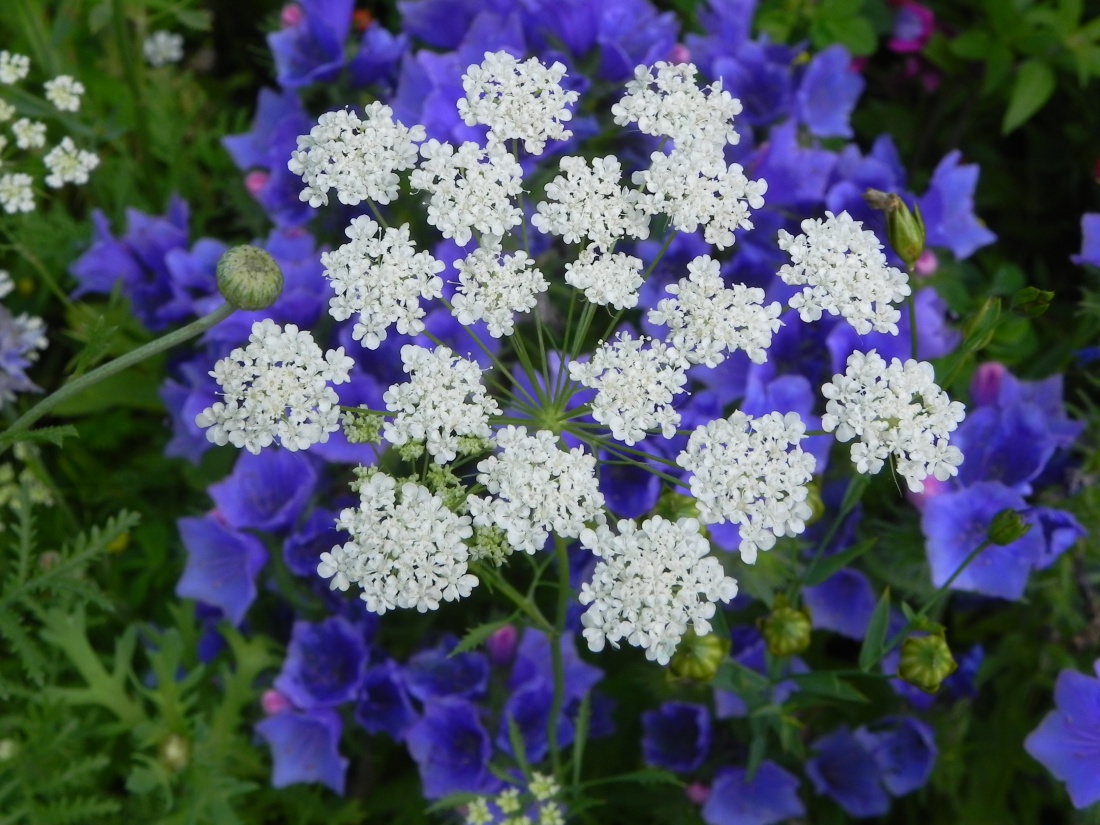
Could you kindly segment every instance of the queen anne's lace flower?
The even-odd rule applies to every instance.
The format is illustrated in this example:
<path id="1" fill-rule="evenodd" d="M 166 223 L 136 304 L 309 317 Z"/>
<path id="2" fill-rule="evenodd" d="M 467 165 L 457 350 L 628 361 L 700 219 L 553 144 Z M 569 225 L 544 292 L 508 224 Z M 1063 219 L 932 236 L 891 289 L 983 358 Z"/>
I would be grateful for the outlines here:
<path id="1" fill-rule="evenodd" d="M 6 101 L 0 99 L 0 122 L 7 122 L 15 115 L 17 110 L 13 105 Z"/>
<path id="2" fill-rule="evenodd" d="M 455 356 L 449 348 L 440 345 L 434 351 L 415 345 L 406 345 L 400 350 L 404 371 L 412 376 L 408 382 L 392 385 L 383 397 L 387 410 L 397 414 L 392 422 L 386 422 L 383 428 L 383 437 L 395 446 L 424 441 L 429 454 L 441 465 L 457 458 L 461 438 L 470 436 L 487 439 L 492 435 L 487 418 L 500 413 L 500 408 L 481 383 L 481 368 L 476 362 Z"/>
<path id="3" fill-rule="evenodd" d="M 677 350 L 653 339 L 646 349 L 647 337 L 635 339 L 622 332 L 614 342 L 601 344 L 587 363 L 571 361 L 568 366 L 571 379 L 598 392 L 591 404 L 593 419 L 611 428 L 614 438 L 632 445 L 646 437 L 646 430 L 659 427 L 666 439 L 673 436 L 681 417 L 672 405 L 673 397 L 685 390 L 687 362 Z"/>
<path id="4" fill-rule="evenodd" d="M 19 212 L 32 212 L 35 207 L 32 186 L 33 180 L 30 175 L 22 173 L 10 173 L 0 176 L 0 204 L 6 213 L 11 214 Z"/>
<path id="5" fill-rule="evenodd" d="M 823 430 L 835 432 L 841 443 L 860 438 L 851 448 L 851 457 L 859 473 L 873 474 L 881 470 L 886 458 L 892 454 L 897 462 L 897 469 L 913 492 L 923 492 L 923 479 L 930 475 L 942 482 L 956 475 L 963 458 L 961 451 L 948 443 L 949 435 L 965 417 L 964 405 L 952 401 L 934 381 L 934 371 L 931 364 L 910 359 L 903 363 L 895 357 L 889 366 L 874 349 L 866 354 L 855 352 L 848 357 L 845 375 L 834 375 L 833 380 L 821 388 L 827 401 L 826 412 L 822 419 Z"/>
<path id="6" fill-rule="evenodd" d="M 410 238 L 408 225 L 387 228 L 383 235 L 378 224 L 365 215 L 354 219 L 345 231 L 351 242 L 334 251 L 321 254 L 321 263 L 336 294 L 330 301 L 330 316 L 341 321 L 358 314 L 352 337 L 370 349 L 376 349 L 387 336 L 388 327 L 395 324 L 400 334 L 416 335 L 423 331 L 424 312 L 419 300 L 437 298 L 442 295 L 442 280 L 437 276 L 446 266 L 426 252 L 418 252 Z"/>
<path id="7" fill-rule="evenodd" d="M 805 530 L 805 521 L 811 515 L 806 484 L 811 480 L 816 459 L 798 446 L 805 433 L 804 425 L 797 413 L 771 413 L 755 419 L 737 410 L 729 418 L 715 420 L 696 429 L 689 439 L 686 450 L 678 456 L 677 463 L 692 473 L 690 485 L 703 523 L 729 522 L 740 525 L 740 554 L 746 563 L 755 563 L 758 550 L 767 550 L 774 546 L 777 537 L 798 535 Z"/>
<path id="8" fill-rule="evenodd" d="M 565 282 L 582 291 L 588 301 L 601 305 L 612 305 L 618 310 L 635 307 L 638 300 L 638 291 L 643 282 L 642 261 L 638 258 L 622 253 L 604 254 L 596 258 L 596 246 L 590 246 L 573 262 L 566 264 Z"/>
<path id="9" fill-rule="evenodd" d="M 44 147 L 46 142 L 46 123 L 32 121 L 27 118 L 21 118 L 12 124 L 11 128 L 18 148 L 24 150 Z"/>
<path id="10" fill-rule="evenodd" d="M 85 91 L 84 85 L 69 75 L 60 75 L 44 83 L 45 97 L 60 111 L 74 112 L 79 110 L 82 96 Z"/>
<path id="11" fill-rule="evenodd" d="M 306 186 L 299 197 L 315 208 L 328 203 L 328 190 L 335 189 L 339 202 L 353 206 L 367 200 L 386 205 L 398 196 L 399 172 L 414 167 L 417 157 L 416 144 L 425 139 L 424 127 L 418 125 L 408 128 L 393 120 L 391 108 L 376 101 L 366 108 L 364 118 L 360 119 L 354 112 L 343 110 L 323 114 L 307 136 L 298 136 L 296 149 L 288 163 L 288 170 L 302 178 Z"/>
<path id="12" fill-rule="evenodd" d="M 72 183 L 80 185 L 87 183 L 89 173 L 99 165 L 99 158 L 93 153 L 77 149 L 71 138 L 67 136 L 44 157 L 43 162 L 50 171 L 44 182 L 52 188 L 59 188 L 66 183 Z"/>
<path id="13" fill-rule="evenodd" d="M 768 360 L 765 351 L 771 344 L 772 336 L 782 324 L 778 319 L 782 308 L 778 302 L 763 307 L 764 290 L 739 284 L 726 289 L 721 276 L 719 263 L 708 256 L 699 256 L 688 264 L 689 277 L 666 287 L 666 291 L 675 297 L 659 301 L 656 308 L 648 313 L 650 323 L 667 326 L 670 331 L 667 341 L 693 363 L 714 367 L 725 359 L 725 353 L 739 349 L 745 351 L 754 363 L 760 364 Z"/>
<path id="14" fill-rule="evenodd" d="M 495 248 L 479 248 L 464 259 L 455 262 L 455 266 L 459 274 L 459 287 L 452 300 L 453 314 L 461 324 L 468 325 L 484 320 L 492 337 L 497 338 L 514 334 L 514 313 L 527 313 L 537 305 L 537 295 L 545 291 L 549 285 L 540 270 L 534 267 L 534 261 L 522 250 L 507 256 Z"/>
<path id="15" fill-rule="evenodd" d="M 469 555 L 465 540 L 471 537 L 470 517 L 456 514 L 445 507 L 441 498 L 418 484 L 407 482 L 398 487 L 394 479 L 377 471 L 359 483 L 360 507 L 342 510 L 336 526 L 349 533 L 352 540 L 322 555 L 318 570 L 319 576 L 332 579 L 331 588 L 345 590 L 352 582 L 363 588 L 360 596 L 369 611 L 379 614 L 398 608 L 415 608 L 420 612 L 438 609 L 441 601 L 455 601 L 468 595 L 479 580 L 467 572 Z"/>
<path id="16" fill-rule="evenodd" d="M 649 234 L 649 216 L 638 207 L 639 193 L 621 186 L 621 168 L 617 157 L 610 155 L 603 158 L 594 158 L 589 166 L 586 158 L 570 156 L 562 158 L 559 165 L 563 173 L 546 185 L 545 194 L 548 200 L 539 203 L 531 222 L 540 232 L 560 235 L 566 243 L 576 243 L 585 238 L 601 250 L 609 250 L 619 238 L 647 239 Z"/>
<path id="17" fill-rule="evenodd" d="M 737 594 L 737 581 L 725 575 L 719 560 L 709 556 L 710 542 L 700 533 L 698 520 L 686 518 L 673 523 L 657 515 L 638 526 L 633 520 L 618 521 L 618 536 L 605 525 L 583 531 L 580 537 L 582 545 L 601 558 L 593 573 L 592 582 L 583 584 L 579 601 L 588 607 L 581 620 L 590 649 L 598 653 L 608 641 L 614 646 L 621 639 L 645 650 L 647 659 L 666 665 L 690 624 L 697 635 L 709 634 L 717 600 L 727 603 Z"/>
<path id="18" fill-rule="evenodd" d="M 207 439 L 220 446 L 229 443 L 256 453 L 277 439 L 286 450 L 294 451 L 327 441 L 329 434 L 339 429 L 339 397 L 325 382 L 346 383 L 354 362 L 339 349 L 323 353 L 309 333 L 292 324 L 282 328 L 269 319 L 253 324 L 248 346 L 232 350 L 229 356 L 217 362 L 211 373 L 221 388 L 225 399 L 204 410 L 195 419 L 197 426 L 208 429 Z"/>
<path id="19" fill-rule="evenodd" d="M 522 140 L 527 152 L 537 155 L 543 153 L 546 140 L 565 140 L 573 134 L 561 124 L 570 120 L 572 115 L 567 106 L 578 99 L 578 92 L 564 90 L 559 83 L 565 74 L 565 66 L 558 61 L 548 68 L 533 57 L 520 64 L 510 53 L 485 53 L 483 64 L 470 66 L 462 79 L 466 96 L 457 102 L 458 114 L 468 126 L 488 125 L 490 142 L 500 142 L 512 139 Z"/>
<path id="20" fill-rule="evenodd" d="M 163 30 L 159 30 L 144 39 L 143 46 L 143 53 L 146 61 L 149 65 L 157 68 L 178 62 L 183 58 L 183 37 L 179 34 Z"/>
<path id="21" fill-rule="evenodd" d="M 30 60 L 27 56 L 11 53 L 5 50 L 0 52 L 0 84 L 11 85 L 23 79 L 28 75 L 30 68 Z"/>
<path id="22" fill-rule="evenodd" d="M 806 219 L 801 224 L 802 234 L 795 237 L 783 230 L 779 231 L 779 247 L 790 254 L 792 262 L 779 270 L 778 275 L 786 284 L 807 286 L 790 300 L 790 306 L 798 310 L 802 321 L 817 321 L 824 311 L 844 317 L 861 336 L 874 331 L 898 334 L 899 311 L 891 304 L 901 301 L 911 293 L 906 274 L 888 265 L 877 237 L 843 211 L 838 217 L 826 211 L 827 220 Z"/>
<path id="23" fill-rule="evenodd" d="M 508 426 L 499 431 L 494 439 L 501 452 L 480 461 L 478 479 L 492 497 L 471 496 L 467 500 L 475 525 L 481 527 L 494 526 L 505 531 L 508 544 L 517 550 L 533 553 L 543 547 L 551 530 L 561 537 L 577 537 L 588 521 L 602 521 L 603 496 L 598 487 L 595 457 L 578 447 L 567 452 L 561 449 L 559 438 L 544 429 L 529 437 L 525 427 Z"/>
<path id="24" fill-rule="evenodd" d="M 420 151 L 423 161 L 410 177 L 410 184 L 413 189 L 431 193 L 427 216 L 428 223 L 436 227 L 445 238 L 453 238 L 458 245 L 465 246 L 471 239 L 473 229 L 483 234 L 482 245 L 487 247 L 496 246 L 504 234 L 522 222 L 521 212 L 512 200 L 522 193 L 522 169 L 510 153 L 500 145 L 492 144 L 483 149 L 473 142 L 465 142 L 456 149 L 449 143 L 441 143 L 433 139 L 421 145 Z"/>

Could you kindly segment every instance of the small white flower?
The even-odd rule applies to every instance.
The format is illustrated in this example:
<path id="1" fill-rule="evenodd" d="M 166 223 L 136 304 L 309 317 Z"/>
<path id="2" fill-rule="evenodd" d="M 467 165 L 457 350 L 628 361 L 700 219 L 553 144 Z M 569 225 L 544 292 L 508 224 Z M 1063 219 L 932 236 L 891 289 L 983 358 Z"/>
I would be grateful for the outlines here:
<path id="1" fill-rule="evenodd" d="M 82 150 L 78 150 L 70 137 L 64 137 L 60 144 L 54 147 L 42 160 L 51 173 L 45 178 L 45 183 L 52 188 L 59 188 L 66 183 L 87 184 L 89 173 L 99 165 L 99 158 L 93 153 Z"/>
<path id="2" fill-rule="evenodd" d="M 4 100 L 0 100 L 0 122 L 6 122 L 15 116 L 16 108 L 11 104 Z"/>
<path id="3" fill-rule="evenodd" d="M 656 515 L 638 525 L 632 520 L 618 521 L 618 536 L 605 525 L 581 532 L 581 544 L 600 558 L 590 583 L 583 583 L 579 601 L 588 608 L 581 618 L 584 636 L 593 652 L 599 652 L 608 641 L 615 647 L 620 639 L 645 650 L 647 659 L 666 666 L 689 626 L 699 635 L 709 634 L 716 601 L 727 603 L 737 594 L 737 581 L 725 575 L 719 560 L 709 556 L 710 543 L 700 532 L 698 520 L 685 518 L 674 523 Z"/>
<path id="4" fill-rule="evenodd" d="M 6 270 L 0 270 L 0 300 L 7 296 L 14 290 L 14 283 L 8 271 Z"/>
<path id="5" fill-rule="evenodd" d="M 12 124 L 11 130 L 15 138 L 17 148 L 25 150 L 44 147 L 46 142 L 46 123 L 32 121 L 27 118 L 21 118 Z"/>
<path id="6" fill-rule="evenodd" d="M 470 255 L 454 264 L 459 274 L 459 287 L 452 300 L 453 314 L 462 325 L 469 325 L 483 320 L 487 323 L 489 334 L 495 338 L 512 335 L 514 331 L 514 314 L 528 312 L 536 307 L 538 294 L 545 292 L 549 285 L 541 271 L 534 267 L 534 262 L 523 250 L 505 256 L 500 250 L 479 248 Z"/>
<path id="7" fill-rule="evenodd" d="M 82 96 L 85 91 L 84 85 L 67 75 L 60 75 L 46 82 L 44 86 L 46 98 L 60 111 L 74 112 L 79 110 Z"/>
<path id="8" fill-rule="evenodd" d="M 30 58 L 23 55 L 10 53 L 5 50 L 0 52 L 0 84 L 11 85 L 25 78 L 29 72 L 30 66 Z"/>
<path id="9" fill-rule="evenodd" d="M 35 208 L 32 186 L 33 180 L 30 175 L 19 173 L 10 173 L 0 176 L 0 204 L 6 213 L 11 214 L 19 212 L 32 212 Z"/>
<path id="10" fill-rule="evenodd" d="M 587 300 L 598 305 L 612 305 L 618 310 L 635 307 L 638 300 L 638 291 L 643 282 L 642 261 L 638 258 L 622 253 L 604 254 L 597 259 L 596 254 L 597 246 L 588 247 L 576 261 L 566 264 L 565 281 L 583 292 Z"/>
<path id="11" fill-rule="evenodd" d="M 183 59 L 183 37 L 179 34 L 163 30 L 158 30 L 144 39 L 143 46 L 143 53 L 146 61 L 153 67 L 161 67 L 178 62 Z"/>

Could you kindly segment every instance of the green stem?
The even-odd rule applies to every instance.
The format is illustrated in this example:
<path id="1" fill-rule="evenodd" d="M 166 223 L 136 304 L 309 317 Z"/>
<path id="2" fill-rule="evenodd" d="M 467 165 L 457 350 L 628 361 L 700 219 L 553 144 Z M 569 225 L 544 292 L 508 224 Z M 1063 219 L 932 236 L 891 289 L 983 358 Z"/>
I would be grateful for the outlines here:
<path id="1" fill-rule="evenodd" d="M 494 588 L 498 590 L 524 613 L 535 622 L 538 627 L 545 632 L 552 633 L 555 628 L 532 601 L 509 584 L 497 570 L 487 565 L 475 562 L 471 566 L 471 570 L 480 578 L 488 579 Z"/>
<path id="2" fill-rule="evenodd" d="M 555 536 L 555 551 L 558 569 L 558 593 L 555 628 L 551 640 L 551 653 L 554 687 L 553 696 L 547 726 L 553 770 L 559 784 L 563 784 L 561 757 L 557 729 L 564 702 L 564 666 L 561 645 L 561 640 L 565 632 L 565 625 L 571 591 L 569 577 L 569 564 L 566 540 Z"/>

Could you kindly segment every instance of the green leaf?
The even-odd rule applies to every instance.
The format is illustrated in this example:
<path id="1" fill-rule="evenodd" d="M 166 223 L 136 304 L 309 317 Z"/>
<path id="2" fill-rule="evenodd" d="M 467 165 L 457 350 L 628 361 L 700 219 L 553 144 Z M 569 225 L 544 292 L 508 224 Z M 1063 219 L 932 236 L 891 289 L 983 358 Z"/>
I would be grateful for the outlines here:
<path id="1" fill-rule="evenodd" d="M 483 624 L 470 629 L 448 655 L 448 658 L 464 653 L 481 645 L 496 631 L 514 622 L 516 616 L 514 614 L 508 618 Z"/>
<path id="2" fill-rule="evenodd" d="M 531 769 L 526 756 L 526 748 L 522 733 L 513 716 L 509 713 L 506 718 L 507 722 L 509 740 L 514 757 L 524 777 L 529 778 L 531 775 Z"/>
<path id="3" fill-rule="evenodd" d="M 151 373 L 140 374 L 132 371 L 125 371 L 109 377 L 87 388 L 58 405 L 53 411 L 54 415 L 69 417 L 83 416 L 109 409 L 129 408 L 150 411 L 163 411 L 163 403 L 158 394 L 159 377 Z"/>
<path id="4" fill-rule="evenodd" d="M 1018 70 L 1002 125 L 1002 133 L 1007 135 L 1026 122 L 1046 104 L 1055 89 L 1055 78 L 1053 70 L 1046 62 L 1038 59 L 1032 59 L 1023 63 Z"/>
<path id="5" fill-rule="evenodd" d="M 6 446 L 13 443 L 25 442 L 42 443 L 50 443 L 60 447 L 64 439 L 68 437 L 79 437 L 79 433 L 76 428 L 71 425 L 61 425 L 20 432 L 10 435 L 6 433 L 0 434 L 0 445 Z"/>
<path id="6" fill-rule="evenodd" d="M 683 788 L 684 784 L 676 775 L 664 770 L 651 768 L 585 782 L 577 787 L 586 788 L 609 784 L 641 784 L 645 785 L 660 784 L 668 784 Z"/>
<path id="7" fill-rule="evenodd" d="M 719 668 L 710 685 L 744 697 L 751 694 L 766 695 L 772 685 L 767 677 L 733 660 L 727 660 Z"/>
<path id="8" fill-rule="evenodd" d="M 836 43 L 844 45 L 852 55 L 858 57 L 871 55 L 877 47 L 877 38 L 873 27 L 868 20 L 860 16 L 849 16 L 820 18 L 815 23 L 815 44 L 820 48 Z"/>
<path id="9" fill-rule="evenodd" d="M 481 795 L 468 792 L 457 792 L 448 795 L 434 802 L 425 809 L 427 813 L 439 813 L 452 810 L 468 804 L 481 797 Z"/>
<path id="10" fill-rule="evenodd" d="M 952 54 L 967 60 L 981 60 L 985 58 L 990 47 L 990 35 L 982 29 L 972 29 L 961 34 L 950 42 L 950 50 Z"/>
<path id="11" fill-rule="evenodd" d="M 579 785 L 589 730 L 590 714 L 590 693 L 586 692 L 581 701 L 575 722 L 575 732 L 572 757 L 572 767 L 573 785 Z"/>
<path id="12" fill-rule="evenodd" d="M 832 17 L 846 17 L 854 15 L 859 12 L 863 5 L 864 0 L 822 0 L 820 14 Z"/>
<path id="13" fill-rule="evenodd" d="M 889 623 L 891 602 L 890 595 L 890 589 L 886 587 L 872 615 L 864 642 L 860 651 L 858 662 L 860 670 L 868 670 L 882 658 Z"/>
<path id="14" fill-rule="evenodd" d="M 790 677 L 803 691 L 815 695 L 848 702 L 857 702 L 864 703 L 869 701 L 865 695 L 840 678 L 834 673 L 826 671 L 821 671 L 794 675 Z"/>
<path id="15" fill-rule="evenodd" d="M 822 583 L 857 559 L 871 549 L 877 542 L 877 536 L 868 539 L 831 556 L 819 559 L 807 571 L 804 577 L 804 586 L 814 586 Z"/>

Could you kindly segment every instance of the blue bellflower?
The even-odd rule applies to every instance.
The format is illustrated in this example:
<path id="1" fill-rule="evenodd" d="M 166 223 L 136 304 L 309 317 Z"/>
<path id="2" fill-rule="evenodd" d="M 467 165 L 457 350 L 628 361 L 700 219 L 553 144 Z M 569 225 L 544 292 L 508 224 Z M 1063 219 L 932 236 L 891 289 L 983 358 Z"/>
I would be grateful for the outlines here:
<path id="1" fill-rule="evenodd" d="M 405 741 L 411 756 L 418 765 L 425 799 L 435 799 L 457 792 L 493 794 L 501 784 L 489 770 L 488 764 L 492 754 L 491 740 L 481 721 L 478 707 L 465 699 L 451 696 L 434 700 L 426 705 L 422 717 L 408 729 Z"/>
<path id="2" fill-rule="evenodd" d="M 484 654 L 473 651 L 451 655 L 458 642 L 456 638 L 448 635 L 434 647 L 420 652 L 411 657 L 403 669 L 403 679 L 409 693 L 418 700 L 426 703 L 446 697 L 458 697 L 476 700 L 486 696 L 489 672 L 488 663 Z"/>
<path id="3" fill-rule="evenodd" d="M 1070 670 L 1064 670 L 1059 674 L 1055 687 L 1055 708 L 1025 740 L 1025 750 L 1065 785 L 1074 806 L 1081 809 L 1100 801 L 1100 679 Z M 1100 678 L 1100 659 L 1093 665 Z"/>
<path id="4" fill-rule="evenodd" d="M 805 809 L 797 794 L 799 783 L 798 779 L 771 761 L 764 760 L 752 780 L 748 778 L 747 771 L 741 768 L 723 768 L 717 774 L 701 813 L 706 825 L 774 825 L 805 814 Z"/>
<path id="5" fill-rule="evenodd" d="M 183 518 L 177 522 L 182 540 L 188 556 L 184 571 L 176 587 L 176 594 L 183 598 L 189 598 L 220 609 L 227 619 L 235 626 L 239 625 L 257 594 L 256 579 L 267 560 L 267 553 L 260 541 L 250 535 L 233 530 L 211 515 Z"/>
<path id="6" fill-rule="evenodd" d="M 367 646 L 362 628 L 339 616 L 334 616 L 316 624 L 303 621 L 295 621 L 282 670 L 275 680 L 274 686 L 298 707 L 304 709 L 335 706 L 354 698 L 362 685 L 367 657 Z"/>
<path id="7" fill-rule="evenodd" d="M 338 746 L 342 728 L 341 718 L 333 711 L 321 709 L 302 712 L 287 710 L 267 717 L 255 726 L 256 731 L 271 747 L 273 762 L 272 786 L 277 789 L 300 783 L 319 783 L 325 785 L 338 794 L 343 794 L 348 764 L 348 760 L 339 754 Z"/>
<path id="8" fill-rule="evenodd" d="M 1082 248 L 1080 253 L 1070 257 L 1073 262 L 1080 265 L 1089 265 L 1100 268 L 1100 213 L 1085 213 L 1081 219 L 1082 241 Z"/>
<path id="9" fill-rule="evenodd" d="M 709 753 L 711 741 L 711 725 L 710 712 L 705 706 L 691 703 L 674 701 L 663 703 L 659 708 L 644 712 L 642 716 L 643 731 L 642 748 L 646 764 L 679 773 L 689 773 L 699 768 Z"/>
<path id="10" fill-rule="evenodd" d="M 409 695 L 401 668 L 393 660 L 387 659 L 381 663 L 367 669 L 355 710 L 355 720 L 369 733 L 386 733 L 397 741 L 403 741 L 408 730 L 419 718 Z"/>
<path id="11" fill-rule="evenodd" d="M 290 529 L 297 521 L 314 492 L 317 484 L 317 473 L 309 456 L 303 452 L 291 452 L 280 449 L 268 449 L 255 454 L 245 451 L 240 452 L 231 474 L 208 489 L 219 513 L 230 526 L 240 529 L 248 528 L 266 531 L 284 531 Z"/>

